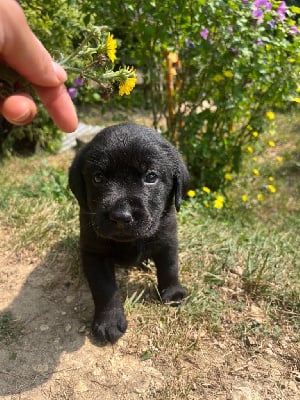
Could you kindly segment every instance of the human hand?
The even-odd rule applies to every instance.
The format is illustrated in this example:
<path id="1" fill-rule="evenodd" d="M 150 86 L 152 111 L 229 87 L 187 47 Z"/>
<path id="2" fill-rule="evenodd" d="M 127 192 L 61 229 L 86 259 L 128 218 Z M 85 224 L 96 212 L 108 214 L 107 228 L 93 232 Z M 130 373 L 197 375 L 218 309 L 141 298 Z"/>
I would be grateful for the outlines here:
<path id="1" fill-rule="evenodd" d="M 64 84 L 67 77 L 66 73 L 62 67 L 53 61 L 50 55 L 28 26 L 26 19 L 22 10 L 15 0 L 0 1 L 0 62 L 4 63 L 16 71 L 31 84 L 57 126 L 62 130 L 66 132 L 71 132 L 75 130 L 78 122 L 76 112 L 73 104 Z M 20 92 L 11 95 L 0 101 L 0 113 L 11 123 L 17 125 L 24 125 L 31 122 L 35 116 L 37 111 L 36 105 L 30 95 L 20 88 Z"/>

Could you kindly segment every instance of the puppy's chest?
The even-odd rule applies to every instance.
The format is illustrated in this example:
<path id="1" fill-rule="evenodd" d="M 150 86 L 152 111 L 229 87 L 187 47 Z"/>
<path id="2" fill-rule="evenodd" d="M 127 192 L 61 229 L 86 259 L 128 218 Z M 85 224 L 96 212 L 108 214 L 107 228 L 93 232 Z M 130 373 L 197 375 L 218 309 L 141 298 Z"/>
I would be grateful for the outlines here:
<path id="1" fill-rule="evenodd" d="M 116 264 L 123 266 L 136 266 L 142 263 L 147 258 L 151 257 L 151 249 L 145 243 L 141 242 L 134 243 L 111 243 L 110 254 Z"/>

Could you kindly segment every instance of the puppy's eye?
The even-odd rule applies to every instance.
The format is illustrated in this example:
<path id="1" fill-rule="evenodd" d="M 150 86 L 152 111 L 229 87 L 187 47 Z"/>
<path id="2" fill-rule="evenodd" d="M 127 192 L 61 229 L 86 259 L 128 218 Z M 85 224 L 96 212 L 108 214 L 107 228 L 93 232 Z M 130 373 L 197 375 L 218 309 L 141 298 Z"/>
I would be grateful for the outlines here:
<path id="1" fill-rule="evenodd" d="M 157 182 L 158 178 L 157 174 L 155 172 L 151 171 L 152 172 L 149 172 L 145 175 L 143 179 L 144 181 L 144 183 L 151 184 L 153 184 Z"/>
<path id="2" fill-rule="evenodd" d="M 104 179 L 104 178 L 100 173 L 96 173 L 93 177 L 93 182 L 96 184 L 102 183 Z"/>

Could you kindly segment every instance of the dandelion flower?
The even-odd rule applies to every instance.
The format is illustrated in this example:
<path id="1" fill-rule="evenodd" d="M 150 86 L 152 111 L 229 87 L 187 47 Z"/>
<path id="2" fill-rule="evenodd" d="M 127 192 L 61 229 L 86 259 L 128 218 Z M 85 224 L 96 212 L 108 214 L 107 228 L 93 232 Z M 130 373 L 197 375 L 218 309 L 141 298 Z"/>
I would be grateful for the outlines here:
<path id="1" fill-rule="evenodd" d="M 223 80 L 223 76 L 219 74 L 216 74 L 213 79 L 215 82 L 221 82 L 219 81 Z"/>
<path id="2" fill-rule="evenodd" d="M 119 95 L 122 96 L 125 94 L 125 95 L 129 95 L 135 86 L 137 78 L 135 70 L 131 67 L 127 67 L 128 72 L 132 72 L 133 76 L 128 78 L 124 81 L 119 84 Z"/>
<path id="3" fill-rule="evenodd" d="M 275 179 L 271 176 L 268 177 L 269 182 L 273 182 L 274 180 Z"/>
<path id="4" fill-rule="evenodd" d="M 252 146 L 250 144 L 247 148 L 247 150 L 249 153 L 253 153 L 253 151 L 254 151 Z"/>
<path id="5" fill-rule="evenodd" d="M 276 159 L 279 163 L 282 163 L 283 161 L 283 157 L 279 156 L 277 156 Z"/>
<path id="6" fill-rule="evenodd" d="M 187 192 L 187 196 L 191 198 L 194 198 L 196 196 L 196 192 L 194 190 L 190 190 Z"/>
<path id="7" fill-rule="evenodd" d="M 220 209 L 223 208 L 224 204 L 224 197 L 220 195 L 214 200 L 214 206 L 216 209 Z"/>
<path id="8" fill-rule="evenodd" d="M 275 147 L 275 142 L 271 140 L 269 142 L 268 140 L 268 145 L 271 147 Z"/>
<path id="9" fill-rule="evenodd" d="M 268 189 L 271 193 L 275 193 L 276 192 L 276 188 L 272 185 L 268 185 Z"/>
<path id="10" fill-rule="evenodd" d="M 260 201 L 264 201 L 265 197 L 262 193 L 258 193 L 260 194 L 257 194 L 257 200 Z"/>
<path id="11" fill-rule="evenodd" d="M 228 70 L 224 71 L 224 76 L 228 78 L 232 78 L 233 76 L 233 72 L 231 70 Z"/>
<path id="12" fill-rule="evenodd" d="M 258 168 L 257 170 L 256 168 L 252 170 L 252 173 L 257 176 L 260 174 Z"/>
<path id="13" fill-rule="evenodd" d="M 298 97 L 296 97 L 292 99 L 293 102 L 300 103 L 300 98 Z"/>
<path id="14" fill-rule="evenodd" d="M 276 119 L 275 118 L 275 113 L 271 111 L 267 111 L 266 114 L 267 119 L 272 120 Z"/>
<path id="15" fill-rule="evenodd" d="M 208 193 L 208 194 L 212 192 L 211 191 L 208 187 L 205 186 L 202 188 L 203 192 Z"/>
<path id="16" fill-rule="evenodd" d="M 253 131 L 252 134 L 253 137 L 257 138 L 259 135 L 257 131 Z"/>
<path id="17" fill-rule="evenodd" d="M 229 173 L 225 173 L 224 178 L 225 176 L 225 180 L 230 181 L 233 179 L 231 174 Z"/>
<path id="18" fill-rule="evenodd" d="M 112 62 L 115 62 L 116 58 L 117 41 L 114 39 L 112 34 L 108 33 L 108 35 L 106 45 L 106 51 L 109 58 Z"/>
<path id="19" fill-rule="evenodd" d="M 249 197 L 245 194 L 243 195 L 242 196 L 242 201 L 244 202 L 248 202 L 249 201 Z"/>

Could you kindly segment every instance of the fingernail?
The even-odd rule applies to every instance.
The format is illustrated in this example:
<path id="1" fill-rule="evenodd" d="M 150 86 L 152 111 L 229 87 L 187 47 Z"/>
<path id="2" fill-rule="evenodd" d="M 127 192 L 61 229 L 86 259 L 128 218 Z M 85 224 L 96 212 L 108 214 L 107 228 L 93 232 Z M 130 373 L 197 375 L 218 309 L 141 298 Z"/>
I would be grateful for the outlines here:
<path id="1" fill-rule="evenodd" d="M 64 83 L 67 79 L 67 74 L 65 70 L 57 63 L 53 61 L 53 67 L 55 71 L 55 73 L 60 82 Z"/>
<path id="2" fill-rule="evenodd" d="M 29 123 L 34 117 L 35 113 L 30 110 L 26 110 L 23 114 L 19 115 L 16 117 L 10 120 L 10 122 L 16 125 L 21 125 Z"/>

